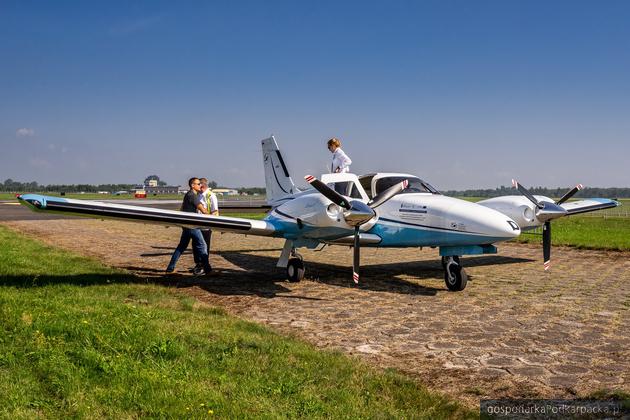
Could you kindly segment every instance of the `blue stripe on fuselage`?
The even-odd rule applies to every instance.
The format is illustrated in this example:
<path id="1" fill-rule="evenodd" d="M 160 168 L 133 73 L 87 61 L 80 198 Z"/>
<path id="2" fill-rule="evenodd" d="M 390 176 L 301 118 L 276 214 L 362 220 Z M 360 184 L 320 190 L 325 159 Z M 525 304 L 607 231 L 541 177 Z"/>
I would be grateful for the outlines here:
<path id="1" fill-rule="evenodd" d="M 300 238 L 305 238 L 321 240 L 332 240 L 347 236 L 353 233 L 353 229 L 336 227 L 318 227 L 304 223 L 302 223 L 302 228 L 299 227 L 295 219 L 289 220 L 280 218 L 271 214 L 263 220 L 273 225 L 275 229 L 273 236 L 277 237 L 281 237 L 294 240 Z"/>
<path id="2" fill-rule="evenodd" d="M 381 237 L 382 241 L 376 246 L 383 247 L 403 247 L 436 246 L 473 245 L 489 244 L 500 241 L 506 240 L 506 238 L 483 236 L 485 235 L 463 233 L 447 230 L 432 230 L 431 228 L 419 227 L 415 227 L 405 224 L 393 222 L 382 223 L 378 222 L 368 233 L 375 234 Z"/>
<path id="3" fill-rule="evenodd" d="M 492 237 L 476 234 L 465 233 L 449 230 L 441 230 L 401 223 L 391 220 L 385 222 L 378 221 L 367 233 L 375 234 L 383 239 L 379 244 L 368 244 L 364 246 L 381 247 L 408 247 L 431 246 L 474 245 L 489 244 L 506 240 L 506 238 Z M 348 228 L 329 227 L 321 228 L 306 224 L 300 229 L 295 221 L 291 220 L 281 219 L 270 214 L 265 220 L 273 225 L 276 230 L 273 236 L 282 237 L 288 239 L 309 238 L 323 240 L 333 240 L 353 234 L 353 230 Z"/>

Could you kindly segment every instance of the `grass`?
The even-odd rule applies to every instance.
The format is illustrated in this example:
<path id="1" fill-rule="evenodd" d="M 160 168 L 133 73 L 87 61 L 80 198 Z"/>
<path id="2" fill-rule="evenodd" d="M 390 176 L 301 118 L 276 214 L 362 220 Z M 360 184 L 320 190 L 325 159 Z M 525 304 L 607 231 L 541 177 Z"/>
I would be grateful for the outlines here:
<path id="1" fill-rule="evenodd" d="M 260 212 L 262 213 L 254 212 L 235 212 L 227 211 L 220 214 L 227 217 L 243 218 L 257 220 L 261 220 L 266 217 L 268 213 L 266 213 Z"/>
<path id="2" fill-rule="evenodd" d="M 623 250 L 624 251 L 630 250 L 630 218 L 602 218 L 573 216 L 556 220 L 551 222 L 552 228 L 552 245 L 567 245 L 585 249 Z M 542 243 L 542 236 L 534 234 L 523 233 L 517 240 L 520 242 L 535 243 Z"/>
<path id="3" fill-rule="evenodd" d="M 42 245 L 0 226 L 0 329 L 0 418 L 70 417 L 89 418 L 185 417 L 198 418 L 214 416 L 231 418 L 318 417 L 348 418 L 377 417 L 422 417 L 431 418 L 476 417 L 477 413 L 463 409 L 459 404 L 433 393 L 393 371 L 378 371 L 342 354 L 317 350 L 305 343 L 281 336 L 264 327 L 226 315 L 223 310 L 203 304 L 172 289 L 156 285 L 138 283 L 135 277 L 104 266 L 95 261 Z"/>

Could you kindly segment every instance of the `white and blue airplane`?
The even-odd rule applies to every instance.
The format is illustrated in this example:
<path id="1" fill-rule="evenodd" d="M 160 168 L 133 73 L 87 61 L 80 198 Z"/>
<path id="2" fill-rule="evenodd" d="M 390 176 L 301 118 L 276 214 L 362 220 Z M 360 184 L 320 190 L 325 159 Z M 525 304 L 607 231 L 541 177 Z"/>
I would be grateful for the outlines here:
<path id="1" fill-rule="evenodd" d="M 18 197 L 20 202 L 36 211 L 102 218 L 110 218 L 191 228 L 211 228 L 218 231 L 282 238 L 286 241 L 276 266 L 286 269 L 288 281 L 300 281 L 305 273 L 303 259 L 296 249 L 305 248 L 314 249 L 323 244 L 352 246 L 354 250 L 353 263 L 353 281 L 359 283 L 360 247 L 438 247 L 442 262 L 446 287 L 452 291 L 462 291 L 466 286 L 468 277 L 462 267 L 459 256 L 497 253 L 496 244 L 519 236 L 522 230 L 543 226 L 545 269 L 549 266 L 551 238 L 550 221 L 559 217 L 617 206 L 618 202 L 606 199 L 594 199 L 566 202 L 579 188 L 573 188 L 558 203 L 547 197 L 534 196 L 518 183 L 513 183 L 524 196 L 505 196 L 474 203 L 443 195 L 425 181 L 413 175 L 396 173 L 375 173 L 359 176 L 350 173 L 324 174 L 320 180 L 310 174 L 304 178 L 313 187 L 302 191 L 294 184 L 274 136 L 262 140 L 267 198 L 271 210 L 263 220 L 215 216 L 136 206 L 27 194 Z"/>

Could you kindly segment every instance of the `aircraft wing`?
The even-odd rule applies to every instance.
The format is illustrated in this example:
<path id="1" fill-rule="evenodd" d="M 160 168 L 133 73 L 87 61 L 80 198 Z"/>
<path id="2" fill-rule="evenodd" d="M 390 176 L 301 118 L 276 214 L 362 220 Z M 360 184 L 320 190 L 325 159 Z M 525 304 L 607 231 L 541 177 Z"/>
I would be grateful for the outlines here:
<path id="1" fill-rule="evenodd" d="M 616 207 L 620 205 L 620 203 L 614 200 L 609 199 L 597 198 L 592 198 L 590 199 L 585 199 L 576 201 L 566 202 L 560 205 L 567 211 L 568 215 L 583 213 L 599 210 Z"/>
<path id="2" fill-rule="evenodd" d="M 21 204 L 25 205 L 35 211 L 105 219 L 116 219 L 155 224 L 159 224 L 192 228 L 212 228 L 213 230 L 247 234 L 266 236 L 272 235 L 275 231 L 274 226 L 266 221 L 208 215 L 147 207 L 108 203 L 93 201 L 69 199 L 33 194 L 26 194 L 17 197 Z"/>

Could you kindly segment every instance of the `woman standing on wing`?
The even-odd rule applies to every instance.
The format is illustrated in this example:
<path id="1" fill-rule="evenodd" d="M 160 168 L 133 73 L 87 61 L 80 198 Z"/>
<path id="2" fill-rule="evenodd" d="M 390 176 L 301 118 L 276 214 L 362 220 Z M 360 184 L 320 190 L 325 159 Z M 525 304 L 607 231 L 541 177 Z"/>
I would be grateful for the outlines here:
<path id="1" fill-rule="evenodd" d="M 333 154 L 332 159 L 331 169 L 331 173 L 345 173 L 349 172 L 349 168 L 352 162 L 352 161 L 341 148 L 341 142 L 336 138 L 330 138 L 327 143 L 329 151 Z"/>

